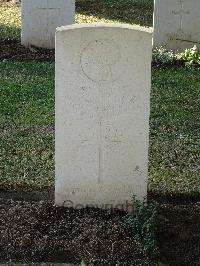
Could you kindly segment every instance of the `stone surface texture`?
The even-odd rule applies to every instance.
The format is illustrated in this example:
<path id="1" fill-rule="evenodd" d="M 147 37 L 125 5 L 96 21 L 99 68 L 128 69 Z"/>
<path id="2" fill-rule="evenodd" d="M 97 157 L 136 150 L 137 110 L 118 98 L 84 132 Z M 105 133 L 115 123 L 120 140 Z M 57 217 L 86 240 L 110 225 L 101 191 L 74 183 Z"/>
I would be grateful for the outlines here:
<path id="1" fill-rule="evenodd" d="M 57 27 L 72 24 L 74 23 L 75 13 L 75 0 L 22 0 L 22 26 L 21 41 L 22 45 L 27 46 L 33 46 L 45 48 L 55 48 L 55 32 Z"/>
<path id="2" fill-rule="evenodd" d="M 162 46 L 168 49 L 177 50 L 181 51 L 194 46 L 195 44 L 200 49 L 200 0 L 155 0 L 154 21 L 154 47 Z"/>
<path id="3" fill-rule="evenodd" d="M 152 33 L 149 29 L 125 25 L 101 24 L 83 24 L 57 28 L 56 37 L 56 183 L 55 200 L 57 205 L 62 205 L 76 208 L 90 206 L 102 208 L 126 208 L 125 205 L 132 200 L 133 194 L 141 201 L 147 196 L 148 157 L 151 72 Z"/>

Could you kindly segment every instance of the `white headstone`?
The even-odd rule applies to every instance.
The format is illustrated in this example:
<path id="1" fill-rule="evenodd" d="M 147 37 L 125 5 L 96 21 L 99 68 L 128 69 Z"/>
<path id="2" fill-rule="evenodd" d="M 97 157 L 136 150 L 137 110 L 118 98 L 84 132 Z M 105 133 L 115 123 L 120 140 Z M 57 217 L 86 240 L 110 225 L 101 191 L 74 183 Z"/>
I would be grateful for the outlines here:
<path id="1" fill-rule="evenodd" d="M 143 200 L 147 194 L 148 157 L 151 69 L 152 34 L 149 29 L 124 25 L 102 24 L 83 24 L 58 28 L 56 35 L 56 181 L 55 202 L 59 205 L 78 207 L 95 206 L 102 208 L 122 208 L 121 205 L 125 206 L 127 202 L 131 202 L 133 195 L 139 200 Z"/>
<path id="2" fill-rule="evenodd" d="M 22 26 L 21 41 L 22 45 L 27 46 L 33 46 L 47 48 L 55 48 L 55 32 L 57 27 L 72 24 L 74 23 L 75 11 L 75 0 L 22 0 Z"/>
<path id="3" fill-rule="evenodd" d="M 190 48 L 196 45 L 200 48 L 200 0 L 155 0 L 154 21 L 154 47 L 162 46 L 168 49 L 177 50 L 185 50 L 186 48 Z"/>

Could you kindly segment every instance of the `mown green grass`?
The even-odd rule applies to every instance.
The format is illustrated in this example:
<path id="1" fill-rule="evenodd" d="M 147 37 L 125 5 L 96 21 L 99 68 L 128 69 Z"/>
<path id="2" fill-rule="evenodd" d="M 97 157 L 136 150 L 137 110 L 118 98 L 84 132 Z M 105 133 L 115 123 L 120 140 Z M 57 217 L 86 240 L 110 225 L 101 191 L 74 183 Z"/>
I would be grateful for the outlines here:
<path id="1" fill-rule="evenodd" d="M 53 157 L 54 152 L 53 150 L 54 112 L 54 73 L 53 64 L 30 62 L 32 63 L 12 62 L 0 62 L 0 126 L 0 148 L 1 152 L 0 161 L 0 187 L 27 187 L 44 188 L 52 185 L 54 179 L 53 168 L 54 170 Z"/>
<path id="2" fill-rule="evenodd" d="M 52 187 L 54 180 L 54 64 L 37 62 L 8 62 L 0 62 L 0 119 L 1 128 L 0 149 L 2 152 L 0 163 L 1 172 L 0 175 L 0 186 L 7 187 L 39 188 Z M 199 163 L 198 158 L 199 155 L 200 123 L 199 113 L 200 105 L 199 99 L 200 77 L 198 70 L 190 70 L 182 68 L 162 69 L 153 68 L 151 108 L 150 160 L 149 173 L 150 177 L 149 186 L 149 190 L 164 193 L 200 193 Z"/>
<path id="3" fill-rule="evenodd" d="M 200 75 L 199 70 L 191 70 L 184 68 L 160 69 L 156 68 L 153 70 L 152 83 L 151 114 L 151 137 L 150 160 L 150 189 L 154 191 L 165 193 L 200 193 L 200 118 L 199 114 L 200 106 L 200 99 L 199 95 L 200 87 Z"/>
<path id="4" fill-rule="evenodd" d="M 144 26 L 152 26 L 153 4 L 153 0 L 98 0 L 98 2 L 95 0 L 76 0 L 76 23 L 89 23 L 96 22 L 119 23 L 123 23 L 138 24 Z M 21 7 L 13 4 L 3 3 L 0 2 L 0 40 L 8 40 L 8 39 L 20 41 L 21 27 Z"/>

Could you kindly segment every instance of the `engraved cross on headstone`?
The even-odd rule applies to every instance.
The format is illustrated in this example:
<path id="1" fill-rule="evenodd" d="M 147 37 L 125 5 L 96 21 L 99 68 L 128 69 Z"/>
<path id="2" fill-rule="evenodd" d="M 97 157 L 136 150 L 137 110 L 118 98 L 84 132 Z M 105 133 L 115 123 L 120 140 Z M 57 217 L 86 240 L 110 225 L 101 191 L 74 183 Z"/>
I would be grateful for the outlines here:
<path id="1" fill-rule="evenodd" d="M 118 146 L 124 143 L 126 143 L 125 142 L 122 135 L 119 135 L 118 137 L 117 131 L 113 126 L 113 128 L 114 132 L 116 130 L 116 134 L 113 136 L 114 135 L 109 136 L 105 136 L 105 128 L 106 126 L 102 117 L 100 115 L 98 125 L 99 129 L 98 146 L 98 178 L 97 180 L 98 184 L 102 184 L 103 182 L 103 162 L 104 158 L 103 153 L 103 146 L 107 145 L 109 144 L 114 146 Z M 92 146 L 95 144 L 86 138 L 85 139 L 81 139 L 81 145 L 87 145 L 85 146 L 92 145 Z"/>
<path id="2" fill-rule="evenodd" d="M 186 15 L 190 14 L 190 11 L 185 11 L 184 8 L 184 0 L 179 0 L 180 5 L 180 9 L 179 11 L 175 11 L 175 10 L 171 12 L 175 15 L 178 15 L 180 19 L 180 26 L 179 31 L 183 31 L 183 21 L 184 15 L 188 14 Z"/>
<path id="3" fill-rule="evenodd" d="M 47 0 L 47 2 L 46 7 L 41 7 L 36 9 L 41 10 L 46 10 L 47 14 L 47 33 L 49 31 L 50 17 L 49 11 L 54 10 L 59 10 L 62 8 L 54 7 L 49 6 L 49 1 Z"/>

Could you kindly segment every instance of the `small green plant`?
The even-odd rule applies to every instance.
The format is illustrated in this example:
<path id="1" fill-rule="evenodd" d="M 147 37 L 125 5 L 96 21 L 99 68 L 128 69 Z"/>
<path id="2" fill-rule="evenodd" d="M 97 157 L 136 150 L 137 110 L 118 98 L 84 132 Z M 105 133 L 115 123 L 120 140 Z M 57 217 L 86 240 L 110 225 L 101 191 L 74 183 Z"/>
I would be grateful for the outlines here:
<path id="1" fill-rule="evenodd" d="M 200 53 L 198 50 L 196 44 L 193 48 L 187 49 L 183 52 L 179 53 L 178 52 L 176 53 L 171 50 L 169 50 L 169 51 L 161 46 L 162 47 L 158 47 L 154 50 L 153 51 L 153 64 L 155 64 L 157 66 L 165 66 L 175 64 L 181 65 L 185 65 L 186 67 L 193 68 L 200 67 Z"/>
<path id="2" fill-rule="evenodd" d="M 168 64 L 172 64 L 175 59 L 175 56 L 172 50 L 169 51 L 162 47 L 162 46 L 160 47 L 156 47 L 154 51 L 153 52 L 153 63 L 154 63 L 159 66 L 168 65 Z"/>
<path id="3" fill-rule="evenodd" d="M 182 53 L 178 53 L 176 57 L 177 57 L 177 60 L 183 60 L 185 62 L 185 66 L 189 67 L 190 68 L 197 66 L 200 66 L 200 51 L 199 53 L 196 45 L 193 46 L 195 47 L 188 49 L 187 49 L 183 52 Z"/>
<path id="4" fill-rule="evenodd" d="M 137 201 L 134 197 L 134 208 L 132 212 L 125 217 L 122 223 L 122 225 L 123 229 L 135 239 L 140 245 L 142 250 L 147 253 L 151 255 L 156 255 L 158 252 L 157 236 L 156 235 L 158 224 L 158 204 L 154 203 L 155 202 L 146 204 L 148 203 Z"/>

